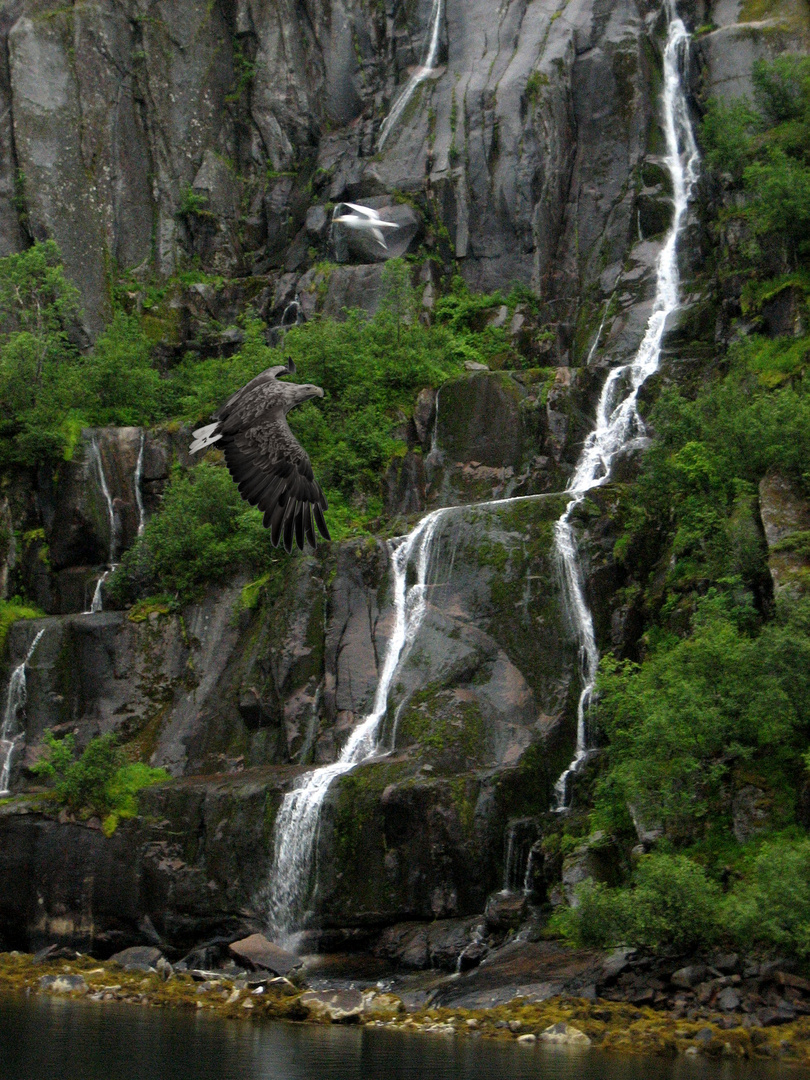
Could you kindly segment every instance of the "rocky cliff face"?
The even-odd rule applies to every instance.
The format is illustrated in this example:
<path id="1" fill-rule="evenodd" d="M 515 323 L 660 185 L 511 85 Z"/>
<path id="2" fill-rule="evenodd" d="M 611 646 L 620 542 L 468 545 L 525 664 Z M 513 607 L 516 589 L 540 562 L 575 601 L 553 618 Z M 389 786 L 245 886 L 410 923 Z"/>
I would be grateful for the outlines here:
<path id="1" fill-rule="evenodd" d="M 522 821 L 533 844 L 549 804 L 551 783 L 570 754 L 579 677 L 577 651 L 553 565 L 551 531 L 606 367 L 633 355 L 649 315 L 655 263 L 670 211 L 659 118 L 661 8 L 641 2 L 448 0 L 440 4 L 439 58 L 381 148 L 380 124 L 423 52 L 435 5 L 417 3 L 113 0 L 57 6 L 38 0 L 0 4 L 3 57 L 0 73 L 0 255 L 46 235 L 55 237 L 83 297 L 87 332 L 94 335 L 108 314 L 109 266 L 127 274 L 134 306 L 151 275 L 169 275 L 193 259 L 226 283 L 175 288 L 156 327 L 158 347 L 175 356 L 214 318 L 224 325 L 250 305 L 270 324 L 297 291 L 307 314 L 378 302 L 381 264 L 360 246 L 331 250 L 327 216 L 334 201 L 362 199 L 402 219 L 399 247 L 422 247 L 481 289 L 521 282 L 541 297 L 545 334 L 518 311 L 509 332 L 542 367 L 522 372 L 475 372 L 415 402 L 411 451 L 385 477 L 384 492 L 391 515 L 445 507 L 430 567 L 428 613 L 389 700 L 385 731 L 389 756 L 358 768 L 335 784 L 324 809 L 312 925 L 322 930 L 476 914 L 504 879 L 509 822 Z M 12 780 L 23 789 L 45 727 L 78 731 L 80 743 L 109 730 L 179 780 L 144 795 L 144 819 L 123 825 L 110 841 L 91 827 L 45 820 L 24 801 L 0 809 L 2 896 L 0 931 L 14 945 L 61 937 L 103 950 L 156 933 L 179 948 L 201 936 L 263 921 L 273 822 L 283 791 L 306 764 L 333 762 L 353 725 L 370 708 L 393 618 L 388 551 L 383 540 L 355 541 L 284 562 L 273 589 L 247 604 L 240 579 L 180 614 L 160 610 L 85 614 L 102 570 L 133 542 L 143 517 L 154 511 L 172 465 L 188 466 L 186 432 L 88 429 L 58 474 L 16 478 L 5 511 L 24 538 L 6 554 L 49 619 L 15 624 L 8 638 L 8 670 L 20 663 L 39 628 L 45 631 L 28 665 L 25 750 Z M 738 4 L 683 5 L 692 27 L 704 26 L 691 54 L 694 99 L 748 89 L 753 59 L 805 42 L 807 12 L 788 2 L 753 24 Z M 635 612 L 614 597 L 624 580 L 611 555 L 620 484 L 581 508 L 586 578 L 600 641 L 631 652 Z M 668 335 L 670 358 L 681 364 L 710 347 L 716 329 L 682 317 Z M 418 276 L 428 313 L 438 285 L 428 263 Z M 528 497 L 505 507 L 468 505 L 513 496 Z M 683 262 L 701 257 L 696 226 Z M 344 261 L 326 271 L 318 263 L 328 252 Z M 632 450 L 616 481 L 633 476 Z"/>
<path id="2" fill-rule="evenodd" d="M 140 280 L 172 272 L 191 258 L 227 277 L 261 274 L 285 293 L 327 249 L 324 208 L 343 198 L 386 197 L 411 201 L 432 247 L 458 266 L 475 287 L 491 288 L 515 281 L 531 284 L 547 302 L 550 323 L 558 326 L 560 357 L 587 351 L 609 297 L 614 318 L 607 338 L 611 360 L 632 346 L 644 321 L 643 296 L 655 254 L 653 239 L 666 228 L 666 184 L 656 157 L 663 150 L 658 126 L 659 38 L 663 15 L 660 5 L 630 2 L 512 0 L 495 9 L 485 0 L 442 0 L 439 59 L 380 148 L 380 124 L 427 45 L 434 6 L 431 0 L 380 5 L 358 0 L 297 5 L 251 0 L 186 1 L 108 0 L 59 5 L 43 0 L 15 0 L 1 5 L 3 130 L 0 146 L 0 254 L 18 250 L 31 237 L 54 236 L 83 297 L 87 329 L 96 333 L 109 307 L 107 274 L 112 265 Z M 763 23 L 747 23 L 735 3 L 689 7 L 691 23 L 718 26 L 701 40 L 697 65 L 705 92 L 745 90 L 754 58 L 802 43 L 807 19 L 799 4 L 773 5 Z"/>

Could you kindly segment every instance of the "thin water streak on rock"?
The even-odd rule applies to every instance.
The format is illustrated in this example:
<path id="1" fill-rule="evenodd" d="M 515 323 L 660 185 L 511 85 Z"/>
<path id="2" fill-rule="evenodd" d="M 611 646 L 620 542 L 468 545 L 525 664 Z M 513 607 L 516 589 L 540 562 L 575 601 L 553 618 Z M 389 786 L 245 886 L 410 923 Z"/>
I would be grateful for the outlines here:
<path id="1" fill-rule="evenodd" d="M 582 688 L 577 707 L 577 734 L 574 756 L 555 784 L 555 809 L 562 812 L 569 806 L 571 779 L 584 765 L 591 752 L 587 721 L 597 674 L 599 659 L 592 614 L 585 598 L 584 582 L 572 517 L 590 490 L 608 481 L 614 458 L 628 441 L 645 430 L 637 409 L 638 389 L 659 366 L 661 343 L 667 318 L 679 305 L 678 243 L 697 172 L 699 157 L 680 71 L 682 57 L 688 46 L 689 36 L 671 1 L 667 5 L 669 20 L 664 60 L 663 116 L 667 150 L 666 162 L 672 179 L 674 211 L 671 225 L 658 260 L 655 299 L 643 340 L 632 362 L 612 370 L 605 381 L 597 408 L 595 429 L 589 435 L 567 490 L 573 496 L 555 527 L 555 545 L 567 611 L 579 639 Z"/>
<path id="2" fill-rule="evenodd" d="M 402 115 L 418 87 L 436 69 L 439 52 L 440 40 L 440 31 L 444 8 L 443 0 L 433 0 L 433 6 L 431 11 L 429 35 L 424 48 L 420 65 L 414 70 L 400 95 L 395 102 L 381 126 L 377 150 L 382 150 L 391 132 Z"/>
<path id="3" fill-rule="evenodd" d="M 0 797 L 10 794 L 10 775 L 13 762 L 13 754 L 22 732 L 19 722 L 19 716 L 25 706 L 27 698 L 26 675 L 26 666 L 30 661 L 36 647 L 45 632 L 44 626 L 36 634 L 23 660 L 12 672 L 10 676 L 2 728 L 0 732 L 0 755 L 4 756 L 0 772 Z"/>

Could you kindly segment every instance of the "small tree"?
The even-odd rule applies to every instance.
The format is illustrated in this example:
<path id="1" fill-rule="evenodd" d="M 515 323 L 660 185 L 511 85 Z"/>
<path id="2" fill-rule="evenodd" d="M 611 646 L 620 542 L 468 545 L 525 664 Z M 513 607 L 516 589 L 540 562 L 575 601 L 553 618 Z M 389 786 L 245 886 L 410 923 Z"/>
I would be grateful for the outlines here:
<path id="1" fill-rule="evenodd" d="M 399 348 L 402 325 L 411 323 L 416 318 L 417 297 L 412 283 L 410 267 L 402 258 L 388 260 L 383 269 L 382 278 L 383 291 L 381 309 L 390 316 L 396 328 L 396 343 Z"/>

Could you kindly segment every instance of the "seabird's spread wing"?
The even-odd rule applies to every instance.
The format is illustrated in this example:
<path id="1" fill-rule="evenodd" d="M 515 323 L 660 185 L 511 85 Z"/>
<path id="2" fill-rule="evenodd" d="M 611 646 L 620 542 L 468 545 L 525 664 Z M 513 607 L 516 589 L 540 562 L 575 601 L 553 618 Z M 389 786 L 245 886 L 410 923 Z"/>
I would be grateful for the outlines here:
<path id="1" fill-rule="evenodd" d="M 380 217 L 379 213 L 375 210 L 371 208 L 348 202 L 344 202 L 339 205 L 342 207 L 346 207 L 369 220 L 378 220 Z"/>

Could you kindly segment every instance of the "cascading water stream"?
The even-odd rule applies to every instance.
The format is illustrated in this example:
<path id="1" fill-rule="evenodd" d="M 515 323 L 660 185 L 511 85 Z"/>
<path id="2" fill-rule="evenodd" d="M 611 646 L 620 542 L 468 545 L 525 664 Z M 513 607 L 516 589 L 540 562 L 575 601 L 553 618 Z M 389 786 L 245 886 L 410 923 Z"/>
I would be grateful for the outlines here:
<path id="1" fill-rule="evenodd" d="M 9 682 L 6 705 L 0 737 L 0 754 L 2 758 L 2 766 L 0 766 L 0 796 L 5 796 L 9 794 L 11 768 L 13 763 L 13 754 L 22 731 L 19 721 L 20 713 L 24 709 L 27 697 L 26 676 L 26 666 L 30 661 L 37 645 L 45 631 L 44 627 L 36 634 L 22 662 L 12 671 Z"/>
<path id="2" fill-rule="evenodd" d="M 102 587 L 107 578 L 117 565 L 115 561 L 117 552 L 118 530 L 113 502 L 105 474 L 101 455 L 95 435 L 90 439 L 90 455 L 107 508 L 110 532 L 110 538 L 107 567 L 97 580 L 90 607 L 86 613 L 99 613 L 103 610 Z M 139 464 L 142 469 L 143 435 L 139 457 Z M 140 499 L 136 493 L 140 513 L 142 509 Z M 139 492 L 139 479 L 136 483 L 136 492 Z"/>
<path id="3" fill-rule="evenodd" d="M 420 64 L 412 73 L 402 92 L 395 102 L 380 128 L 378 150 L 382 150 L 391 132 L 412 98 L 417 88 L 436 68 L 439 54 L 440 40 L 440 30 L 443 16 L 444 0 L 433 0 L 429 26 L 429 33 L 423 52 Z"/>
<path id="4" fill-rule="evenodd" d="M 139 450 L 133 481 L 138 517 L 137 536 L 142 535 L 145 527 L 145 512 L 143 500 L 142 484 L 145 438 L 145 432 L 141 430 Z"/>
<path id="5" fill-rule="evenodd" d="M 565 808 L 570 779 L 588 756 L 587 713 L 599 659 L 591 613 L 587 606 L 571 517 L 589 490 L 606 482 L 615 455 L 642 426 L 636 407 L 637 390 L 658 366 L 665 321 L 678 304 L 677 242 L 696 173 L 698 156 L 678 71 L 678 56 L 688 38 L 683 24 L 671 10 L 664 66 L 664 107 L 668 165 L 672 175 L 674 195 L 674 220 L 658 261 L 657 284 L 653 312 L 634 361 L 609 373 L 599 401 L 595 429 L 589 437 L 567 491 L 572 496 L 554 529 L 565 599 L 580 641 L 583 687 L 578 704 L 576 756 L 556 784 L 557 808 Z M 393 678 L 415 639 L 427 607 L 426 589 L 433 535 L 442 516 L 460 508 L 447 507 L 427 514 L 407 536 L 390 544 L 394 589 L 395 625 L 385 656 L 372 710 L 353 731 L 337 761 L 305 775 L 285 797 L 275 822 L 274 863 L 269 893 L 269 920 L 275 933 L 284 940 L 301 924 L 309 895 L 321 808 L 332 782 L 378 752 L 380 731 Z M 545 495 L 489 500 L 476 506 L 499 506 Z M 430 457 L 438 457 L 438 396 Z M 436 2 L 432 36 L 437 43 L 441 4 Z M 416 582 L 407 587 L 407 569 L 416 561 Z M 528 888 L 528 860 L 523 888 Z"/>
<path id="6" fill-rule="evenodd" d="M 607 482 L 616 454 L 636 435 L 645 430 L 637 409 L 637 390 L 659 366 L 661 343 L 667 318 L 678 307 L 679 295 L 677 247 L 692 189 L 697 178 L 698 154 L 680 74 L 680 61 L 690 39 L 671 2 L 667 6 L 669 21 L 664 57 L 663 113 L 667 153 L 666 162 L 673 183 L 673 219 L 658 261 L 655 300 L 643 339 L 633 362 L 610 371 L 599 398 L 595 429 L 590 433 L 567 491 L 573 496 L 555 527 L 555 544 L 567 606 L 579 639 L 583 685 L 577 709 L 577 739 L 574 757 L 555 784 L 556 810 L 565 810 L 568 804 L 570 781 L 589 757 L 587 718 L 599 662 L 592 615 L 586 601 L 572 517 L 590 490 Z"/>
<path id="7" fill-rule="evenodd" d="M 405 538 L 390 543 L 390 556 L 393 578 L 395 624 L 387 646 L 371 712 L 354 728 L 337 761 L 305 775 L 293 790 L 285 795 L 275 822 L 274 869 L 270 888 L 269 915 L 274 931 L 282 938 L 288 937 L 303 915 L 308 895 L 321 808 L 327 792 L 334 780 L 374 754 L 378 747 L 379 730 L 386 713 L 389 690 L 400 663 L 409 649 L 421 624 L 426 608 L 426 588 L 431 541 L 439 520 L 447 510 L 443 509 L 427 514 Z M 415 561 L 416 580 L 409 588 L 406 583 L 408 568 Z"/>

